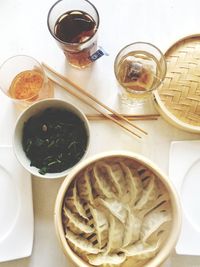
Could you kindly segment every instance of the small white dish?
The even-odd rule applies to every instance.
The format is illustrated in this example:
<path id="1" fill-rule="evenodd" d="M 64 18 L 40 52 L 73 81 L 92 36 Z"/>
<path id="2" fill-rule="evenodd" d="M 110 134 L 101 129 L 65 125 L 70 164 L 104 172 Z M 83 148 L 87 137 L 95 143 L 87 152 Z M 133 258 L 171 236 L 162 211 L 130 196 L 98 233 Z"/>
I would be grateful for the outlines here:
<path id="1" fill-rule="evenodd" d="M 31 176 L 18 162 L 15 157 L 12 147 L 8 146 L 0 146 L 0 262 L 8 261 L 11 260 L 30 256 L 32 252 L 34 223 L 33 215 L 32 192 Z"/>
<path id="2" fill-rule="evenodd" d="M 200 141 L 179 141 L 171 143 L 170 151 L 169 166 L 169 177 L 173 182 L 180 196 L 183 212 L 183 217 L 182 228 L 179 240 L 177 244 L 176 249 L 177 254 L 186 255 L 200 255 L 200 211 L 199 207 L 200 199 L 200 190 L 199 192 L 200 184 Z"/>

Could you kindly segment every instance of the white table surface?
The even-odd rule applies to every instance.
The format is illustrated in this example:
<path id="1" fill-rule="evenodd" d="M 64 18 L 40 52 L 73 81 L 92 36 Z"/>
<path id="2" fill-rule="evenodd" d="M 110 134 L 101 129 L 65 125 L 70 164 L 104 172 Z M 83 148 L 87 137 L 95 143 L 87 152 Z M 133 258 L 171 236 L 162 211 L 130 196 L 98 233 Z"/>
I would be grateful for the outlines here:
<path id="1" fill-rule="evenodd" d="M 146 41 L 154 44 L 164 51 L 174 42 L 180 38 L 200 31 L 200 0 L 194 0 L 107 0 L 93 0 L 100 13 L 99 43 L 110 55 L 100 58 L 91 68 L 81 71 L 70 68 L 66 62 L 64 56 L 49 33 L 46 24 L 47 13 L 54 0 L 0 0 L 0 64 L 8 57 L 18 54 L 27 54 L 47 63 L 85 88 L 109 106 L 123 112 L 123 108 L 119 105 L 117 88 L 113 71 L 113 63 L 116 53 L 126 44 L 137 41 Z M 139 141 L 118 127 L 109 122 L 91 122 L 91 144 L 89 156 L 107 150 L 127 149 L 144 155 L 156 163 L 164 172 L 168 173 L 169 149 L 171 141 L 178 140 L 198 140 L 200 135 L 183 132 L 170 125 L 161 118 L 156 121 L 137 122 L 137 124 L 148 131 L 148 136 Z M 28 258 L 0 263 L 0 267 L 65 267 L 70 265 L 60 249 L 55 233 L 53 219 L 54 201 L 62 179 L 54 180 L 44 180 L 34 177 L 32 178 L 33 192 L 34 218 L 35 222 L 34 242 L 32 256 Z M 17 117 L 20 112 L 7 97 L 0 93 L 0 144 L 12 144 L 12 131 Z M 200 266 L 200 257 L 184 256 L 178 256 L 174 252 L 162 267 L 195 267 Z M 85 112 L 92 112 L 87 107 L 58 88 L 56 88 L 56 96 L 70 101 L 78 106 Z M 155 110 L 151 104 L 145 110 L 149 112 Z"/>

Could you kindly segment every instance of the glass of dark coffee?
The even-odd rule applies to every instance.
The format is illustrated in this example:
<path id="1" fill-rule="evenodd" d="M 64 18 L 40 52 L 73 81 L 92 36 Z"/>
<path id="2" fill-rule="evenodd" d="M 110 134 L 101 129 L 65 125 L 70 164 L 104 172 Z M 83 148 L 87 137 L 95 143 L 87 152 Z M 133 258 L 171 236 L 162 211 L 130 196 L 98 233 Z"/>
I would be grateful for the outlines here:
<path id="1" fill-rule="evenodd" d="M 99 25 L 99 15 L 97 10 L 95 6 L 87 0 L 58 0 L 50 9 L 48 15 L 47 22 L 48 28 L 51 34 L 56 40 L 58 44 L 62 49 L 69 63 L 73 66 L 79 68 L 84 68 L 88 66 L 91 62 L 90 57 L 96 50 L 97 46 L 97 33 Z"/>

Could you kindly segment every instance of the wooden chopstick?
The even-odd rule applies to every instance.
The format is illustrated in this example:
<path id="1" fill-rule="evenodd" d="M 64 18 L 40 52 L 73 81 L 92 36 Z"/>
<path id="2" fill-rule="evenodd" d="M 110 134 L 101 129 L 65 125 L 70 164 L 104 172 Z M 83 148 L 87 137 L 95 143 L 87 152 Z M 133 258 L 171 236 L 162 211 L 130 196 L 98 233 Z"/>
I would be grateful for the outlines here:
<path id="1" fill-rule="evenodd" d="M 112 121 L 117 124 L 121 127 L 129 132 L 135 136 L 139 138 L 141 138 L 141 136 L 140 136 L 132 131 L 133 130 L 130 130 L 127 126 L 122 124 L 122 123 L 111 116 L 97 107 L 96 107 L 93 105 L 87 100 L 82 97 L 77 93 L 66 86 L 63 85 L 56 80 L 51 77 L 48 78 L 51 80 L 51 81 L 64 89 L 72 95 L 74 96 L 94 109 Z"/>
<path id="2" fill-rule="evenodd" d="M 119 113 L 107 106 L 92 95 L 87 92 L 82 88 L 78 85 L 73 82 L 64 76 L 60 74 L 53 69 L 51 67 L 44 63 L 41 64 L 50 72 L 62 80 L 68 83 L 72 86 L 76 88 L 78 90 L 83 94 L 88 97 L 101 106 L 108 111 L 113 114 L 116 114 L 114 115 L 127 123 L 138 130 L 147 135 L 147 132 L 142 129 L 139 127 L 135 125 L 130 121 Z"/>
<path id="3" fill-rule="evenodd" d="M 159 116 L 160 115 L 154 114 L 138 115 L 134 115 L 122 114 L 122 116 L 130 120 L 136 120 L 134 121 L 141 120 L 157 120 Z M 87 118 L 90 120 L 106 120 L 107 118 L 101 114 L 86 114 Z M 108 114 L 111 116 L 116 119 L 121 119 L 117 117 L 113 114 Z"/>

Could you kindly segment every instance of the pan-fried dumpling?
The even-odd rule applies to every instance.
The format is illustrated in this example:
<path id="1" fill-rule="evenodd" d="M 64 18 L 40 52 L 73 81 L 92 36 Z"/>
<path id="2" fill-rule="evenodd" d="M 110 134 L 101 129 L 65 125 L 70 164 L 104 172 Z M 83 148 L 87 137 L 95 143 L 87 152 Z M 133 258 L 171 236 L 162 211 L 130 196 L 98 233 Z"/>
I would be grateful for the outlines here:
<path id="1" fill-rule="evenodd" d="M 127 210 L 125 205 L 116 199 L 105 199 L 97 198 L 95 201 L 95 203 L 97 206 L 100 205 L 106 208 L 109 212 L 123 223 L 127 222 L 126 221 L 127 215 Z"/>
<path id="2" fill-rule="evenodd" d="M 90 178 L 91 176 L 90 174 L 91 170 L 87 169 L 86 169 L 83 174 L 79 177 L 77 181 L 77 185 L 78 191 L 80 198 L 87 202 L 92 203 L 93 203 L 93 194 L 91 184 Z"/>
<path id="3" fill-rule="evenodd" d="M 71 231 L 77 234 L 86 233 L 90 234 L 94 232 L 94 228 L 93 228 L 85 223 L 85 221 L 79 216 L 75 214 L 74 214 L 68 209 L 65 206 L 63 207 L 64 215 L 68 219 L 66 225 Z"/>
<path id="4" fill-rule="evenodd" d="M 125 163 L 121 162 L 120 163 L 124 173 L 124 177 L 126 181 L 127 193 L 126 195 L 122 196 L 122 201 L 125 202 L 129 203 L 130 206 L 134 205 L 140 196 L 143 188 L 142 185 L 141 178 L 140 178 L 135 170 L 135 169 L 128 167 Z"/>
<path id="5" fill-rule="evenodd" d="M 71 189 L 70 195 L 68 194 L 67 198 L 66 196 L 65 204 L 73 213 L 77 213 L 80 216 L 87 220 L 88 220 L 85 209 L 84 208 L 83 203 L 80 198 L 77 191 L 77 188 L 76 181 Z"/>
<path id="6" fill-rule="evenodd" d="M 98 209 L 94 208 L 90 205 L 90 211 L 94 221 L 94 224 L 96 232 L 97 239 L 99 247 L 99 248 L 103 248 L 106 244 L 108 239 L 108 234 L 109 228 L 108 221 L 106 217 L 105 213 Z"/>
<path id="7" fill-rule="evenodd" d="M 144 267 L 145 265 L 149 260 L 149 259 L 144 260 L 138 259 L 140 260 L 133 258 L 135 257 L 128 257 L 124 263 L 122 263 L 120 267 Z"/>
<path id="8" fill-rule="evenodd" d="M 141 239 L 145 242 L 147 242 L 151 240 L 152 239 L 158 239 L 158 236 L 159 232 L 162 232 L 166 230 L 166 224 L 170 224 L 169 223 L 171 220 L 170 206 L 168 202 L 166 202 L 162 204 L 155 209 L 148 213 L 144 218 L 143 223 L 141 229 Z M 155 235 L 156 232 L 156 237 Z"/>
<path id="9" fill-rule="evenodd" d="M 94 255 L 88 255 L 87 257 L 89 261 L 90 264 L 97 266 L 101 265 L 106 266 L 113 266 L 122 264 L 125 260 L 126 258 L 124 254 L 125 253 L 115 254 L 110 254 L 108 255 L 104 253 L 100 253 L 102 254 Z"/>
<path id="10" fill-rule="evenodd" d="M 111 182 L 114 186 L 116 190 L 116 195 L 120 198 L 125 195 L 127 194 L 126 180 L 124 179 L 124 175 L 123 170 L 120 165 L 120 164 L 116 162 L 116 163 L 111 164 L 109 165 L 104 163 L 102 166 L 108 174 L 108 175 L 110 178 Z"/>
<path id="11" fill-rule="evenodd" d="M 137 170 L 138 175 L 139 175 L 141 180 L 144 182 L 145 181 L 152 176 L 152 172 L 151 172 L 143 166 L 140 166 Z"/>
<path id="12" fill-rule="evenodd" d="M 153 210 L 160 205 L 165 202 L 168 202 L 169 200 L 169 194 L 167 194 L 166 192 L 163 194 L 159 194 L 155 200 L 155 201 L 150 202 L 150 203 L 144 210 L 139 212 L 140 219 L 141 218 L 143 217 L 151 211 Z"/>
<path id="13" fill-rule="evenodd" d="M 112 185 L 110 181 L 110 177 L 100 163 L 97 164 L 95 164 L 93 169 L 92 182 L 94 188 L 98 196 L 102 197 L 102 198 L 106 197 L 107 198 L 112 198 L 116 195 L 114 194 L 116 190 Z"/>
<path id="14" fill-rule="evenodd" d="M 109 232 L 108 243 L 106 248 L 106 252 L 107 254 L 116 252 L 117 251 L 120 249 L 123 243 L 124 230 L 124 226 L 123 225 L 117 218 L 110 214 L 109 217 L 109 226 L 110 224 Z"/>
<path id="15" fill-rule="evenodd" d="M 141 241 L 138 241 L 138 242 L 124 248 L 122 248 L 122 250 L 125 254 L 128 257 L 132 257 L 139 260 L 139 259 L 143 260 L 152 258 L 157 252 L 159 248 L 160 244 L 160 241 L 155 242 L 157 243 L 151 244 L 146 244 Z"/>
<path id="16" fill-rule="evenodd" d="M 156 199 L 152 204 L 152 209 L 153 209 L 158 206 L 164 202 L 168 202 L 169 200 L 169 194 L 165 192 L 166 193 L 160 194 L 158 195 Z"/>
<path id="17" fill-rule="evenodd" d="M 149 205 L 152 205 L 152 202 L 156 200 L 158 195 L 158 189 L 156 184 L 155 177 L 153 175 L 148 179 L 148 183 L 146 187 L 143 191 L 143 193 L 141 197 L 137 203 L 135 207 L 135 209 L 140 210 L 148 208 Z"/>
<path id="18" fill-rule="evenodd" d="M 142 221 L 138 216 L 128 209 L 128 214 L 127 219 L 125 225 L 124 237 L 123 242 L 123 247 L 125 247 L 139 240 L 140 236 L 141 227 L 142 223 Z"/>
<path id="19" fill-rule="evenodd" d="M 65 235 L 67 240 L 68 240 L 70 245 L 71 245 L 72 249 L 76 250 L 74 251 L 79 251 L 84 252 L 88 254 L 97 254 L 101 252 L 103 250 L 99 250 L 101 249 L 95 247 L 92 243 L 82 237 L 78 235 L 76 235 L 72 232 L 68 230 Z"/>

